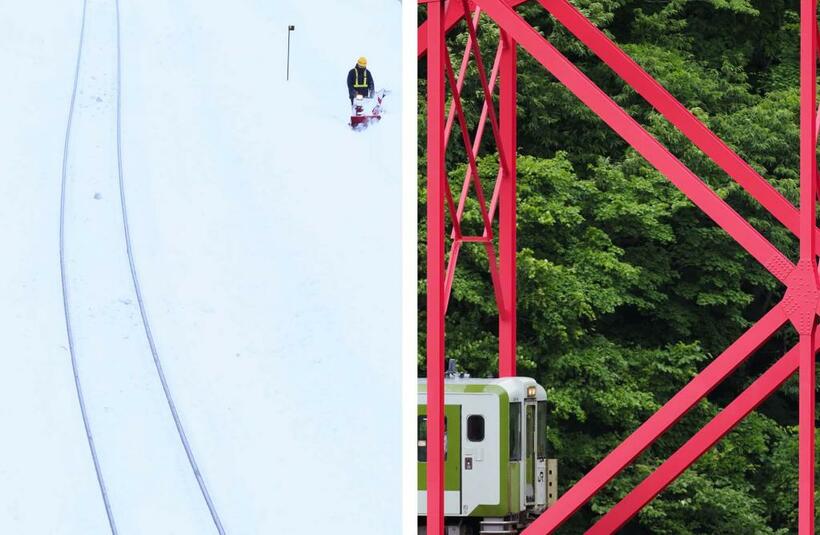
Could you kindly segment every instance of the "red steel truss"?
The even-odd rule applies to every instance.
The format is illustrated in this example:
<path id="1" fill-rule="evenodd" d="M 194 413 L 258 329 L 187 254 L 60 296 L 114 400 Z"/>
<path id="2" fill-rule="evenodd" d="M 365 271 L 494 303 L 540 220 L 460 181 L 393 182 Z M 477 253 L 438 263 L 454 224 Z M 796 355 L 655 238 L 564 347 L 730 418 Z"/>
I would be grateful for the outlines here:
<path id="1" fill-rule="evenodd" d="M 614 533 L 795 373 L 799 371 L 799 534 L 814 535 L 815 395 L 815 355 L 820 343 L 816 319 L 820 307 L 815 210 L 818 196 L 816 149 L 819 121 L 816 98 L 816 64 L 819 47 L 816 16 L 817 0 L 801 0 L 800 87 L 800 206 L 799 210 L 594 25 L 567 0 L 537 0 L 553 16 L 799 239 L 801 252 L 796 266 L 527 22 L 514 11 L 524 0 L 417 0 L 427 6 L 427 19 L 418 29 L 418 57 L 427 56 L 427 365 L 428 393 L 427 534 L 444 535 L 443 469 L 445 317 L 460 249 L 465 243 L 480 243 L 485 249 L 499 315 L 499 376 L 515 375 L 516 354 L 516 56 L 518 46 L 527 52 L 667 178 L 786 287 L 785 297 L 593 468 L 524 531 L 524 535 L 551 534 L 613 478 L 755 352 L 789 321 L 799 335 L 799 342 L 589 529 L 590 534 Z M 475 137 L 470 138 L 460 97 L 470 55 L 476 64 L 485 100 Z M 444 156 L 451 130 L 457 120 L 469 164 L 457 204 L 447 179 Z M 499 157 L 499 171 L 488 207 L 475 160 L 488 121 Z M 500 42 L 489 77 L 475 36 L 481 12 L 490 17 L 500 29 Z M 446 32 L 463 19 L 470 34 L 457 78 L 445 40 Z M 463 236 L 460 222 L 471 185 L 480 208 L 484 232 L 476 236 Z M 498 113 L 492 98 L 496 83 L 499 87 Z M 447 114 L 445 83 L 453 96 Z M 448 232 L 452 242 L 449 255 L 444 255 Z M 498 237 L 492 232 L 498 214 Z M 451 229 L 446 229 L 445 212 L 449 215 Z"/>

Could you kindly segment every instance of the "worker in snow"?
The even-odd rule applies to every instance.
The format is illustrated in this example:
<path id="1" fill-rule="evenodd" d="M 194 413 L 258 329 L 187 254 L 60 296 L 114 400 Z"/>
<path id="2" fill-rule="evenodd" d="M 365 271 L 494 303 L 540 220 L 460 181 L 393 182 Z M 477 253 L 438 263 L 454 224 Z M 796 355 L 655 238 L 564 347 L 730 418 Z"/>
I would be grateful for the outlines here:
<path id="1" fill-rule="evenodd" d="M 374 90 L 374 81 L 371 73 L 367 68 L 367 59 L 364 57 L 360 57 L 353 69 L 349 71 L 347 79 L 347 84 L 350 101 L 352 106 L 353 102 L 357 95 L 361 95 L 365 98 L 369 98 L 373 96 Z"/>

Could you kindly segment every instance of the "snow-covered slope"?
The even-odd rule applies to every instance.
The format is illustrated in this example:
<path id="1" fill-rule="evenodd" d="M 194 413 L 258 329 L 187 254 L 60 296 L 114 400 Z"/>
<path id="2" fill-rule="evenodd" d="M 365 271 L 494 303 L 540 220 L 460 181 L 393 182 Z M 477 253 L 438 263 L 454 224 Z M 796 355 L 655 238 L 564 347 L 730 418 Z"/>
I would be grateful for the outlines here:
<path id="1" fill-rule="evenodd" d="M 122 174 L 134 263 L 153 340 L 204 483 L 226 533 L 399 533 L 400 189 L 400 2 L 386 1 L 316 2 L 120 0 Z M 60 170 L 83 2 L 37 0 L 0 7 L 0 59 L 10 78 L 0 109 L 0 240 L 0 324 L 3 328 L 5 373 L 0 376 L 0 401 L 4 440 L 0 442 L 0 532 L 81 534 L 110 532 L 77 402 L 61 294 L 59 247 Z M 119 533 L 196 534 L 218 532 L 172 419 L 148 342 L 127 256 L 117 162 L 117 38 L 115 0 L 88 0 L 84 45 L 66 169 L 65 276 L 77 367 L 111 511 Z M 362 133 L 348 129 L 345 75 L 359 55 L 367 55 L 377 86 L 392 89 L 383 122 Z M 288 24 L 293 24 L 290 82 L 284 81 Z"/>

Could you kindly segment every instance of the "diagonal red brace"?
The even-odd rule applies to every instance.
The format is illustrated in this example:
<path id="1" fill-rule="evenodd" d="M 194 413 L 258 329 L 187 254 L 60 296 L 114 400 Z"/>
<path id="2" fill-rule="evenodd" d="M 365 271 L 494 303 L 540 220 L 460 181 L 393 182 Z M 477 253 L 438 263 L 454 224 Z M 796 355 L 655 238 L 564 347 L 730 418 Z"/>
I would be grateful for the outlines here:
<path id="1" fill-rule="evenodd" d="M 744 418 L 776 390 L 798 369 L 799 359 L 798 347 L 796 345 L 755 381 L 738 397 L 728 405 L 705 426 L 694 435 L 667 460 L 600 519 L 592 528 L 587 531 L 587 535 L 601 535 L 614 533 L 633 517 L 637 512 L 661 492 L 677 477 L 728 433 Z M 819 346 L 815 341 L 815 352 Z"/>
<path id="2" fill-rule="evenodd" d="M 561 82 L 639 153 L 683 192 L 688 198 L 731 236 L 779 280 L 784 283 L 795 266 L 786 257 L 660 143 L 512 9 L 501 0 L 476 0 L 482 9 L 541 63 Z"/>
<path id="3" fill-rule="evenodd" d="M 459 70 L 456 87 L 460 92 L 462 89 L 469 60 L 470 52 L 472 47 L 471 42 L 472 37 L 468 37 L 468 41 L 467 41 Z M 449 141 L 450 134 L 455 118 L 455 110 L 451 98 L 451 102 L 445 127 L 445 131 L 444 135 L 445 139 L 445 152 Z M 473 15 L 473 23 L 477 26 L 480 15 L 480 8 L 476 8 Z"/>
<path id="4" fill-rule="evenodd" d="M 483 104 L 472 146 L 472 154 L 477 157 L 488 118 L 488 107 L 486 101 Z M 471 179 L 471 171 L 469 166 L 466 171 L 458 206 L 457 214 L 460 220 L 463 215 L 466 200 Z M 500 60 L 503 49 L 502 44 L 499 43 L 490 76 L 489 88 L 493 93 L 500 66 Z M 493 221 L 502 172 L 500 165 L 494 189 L 489 211 L 490 219 Z"/>
<path id="5" fill-rule="evenodd" d="M 463 7 L 459 1 L 455 0 L 450 2 L 445 13 L 444 28 L 446 34 L 452 27 L 462 19 L 464 15 Z M 418 28 L 417 57 L 420 59 L 426 54 L 428 45 L 427 42 L 428 24 L 425 20 Z M 528 0 L 505 0 L 505 2 L 514 8 Z M 424 2 L 419 1 L 420 4 Z"/>
<path id="6" fill-rule="evenodd" d="M 538 0 L 542 5 L 562 24 L 669 121 L 795 235 L 799 236 L 799 211 L 769 183 L 675 98 L 658 82 L 644 70 L 580 12 L 566 0 Z"/>
<path id="7" fill-rule="evenodd" d="M 796 235 L 799 235 L 798 212 L 796 208 L 692 114 L 678 103 L 674 97 L 659 84 L 576 9 L 570 5 L 565 10 L 566 0 L 539 0 L 552 14 L 620 76 L 631 85 L 668 120 L 675 125 L 722 169 L 785 226 Z M 458 0 L 450 3 L 445 18 L 445 31 L 450 30 L 464 15 L 464 11 Z M 418 57 L 425 55 L 427 50 L 427 23 L 423 22 L 418 29 Z M 528 0 L 504 0 L 513 9 Z M 649 85 L 635 82 L 646 77 L 650 80 Z M 653 84 L 659 91 L 647 90 Z M 619 57 L 625 57 L 625 62 L 618 61 Z M 816 232 L 820 238 L 820 228 Z"/>
<path id="8" fill-rule="evenodd" d="M 644 423 L 562 496 L 540 517 L 524 531 L 522 535 L 542 535 L 558 528 L 596 493 L 656 440 L 661 435 L 718 385 L 786 323 L 787 319 L 779 303 L 716 358 Z"/>
<path id="9" fill-rule="evenodd" d="M 478 172 L 476 159 L 472 149 L 473 149 L 469 135 L 468 128 L 461 103 L 461 96 L 456 84 L 450 58 L 448 53 L 445 62 L 446 73 L 453 95 L 453 105 L 456 110 L 456 115 L 458 119 L 463 142 L 468 158 L 468 164 L 472 177 L 479 203 L 480 211 L 485 231 L 490 238 L 492 238 L 492 227 L 487 208 L 482 186 Z"/>
<path id="10" fill-rule="evenodd" d="M 445 65 L 446 75 L 453 93 L 453 103 L 458 119 L 464 145 L 467 152 L 469 165 L 472 172 L 475 190 L 477 195 L 484 228 L 484 234 L 489 238 L 484 244 L 488 258 L 490 272 L 494 291 L 498 308 L 501 314 L 505 310 L 503 295 L 498 275 L 497 258 L 492 240 L 492 225 L 489 217 L 475 158 L 473 154 L 465 117 L 461 104 L 461 97 L 457 87 L 448 51 L 445 58 Z M 447 274 L 448 278 L 454 269 L 457 256 L 451 258 L 452 269 L 448 265 Z M 446 287 L 452 289 L 452 278 L 446 282 Z M 455 221 L 454 227 L 459 223 Z"/>
<path id="11" fill-rule="evenodd" d="M 510 173 L 506 166 L 509 161 L 500 132 L 499 124 L 492 97 L 492 91 L 489 86 L 488 79 L 481 53 L 475 29 L 469 17 L 465 16 L 464 19 L 466 23 L 469 34 L 472 38 L 473 53 L 476 63 L 486 106 L 489 114 L 489 119 L 499 155 L 499 162 L 500 166 L 505 173 Z M 468 0 L 462 0 L 462 4 L 466 14 L 468 7 Z"/>

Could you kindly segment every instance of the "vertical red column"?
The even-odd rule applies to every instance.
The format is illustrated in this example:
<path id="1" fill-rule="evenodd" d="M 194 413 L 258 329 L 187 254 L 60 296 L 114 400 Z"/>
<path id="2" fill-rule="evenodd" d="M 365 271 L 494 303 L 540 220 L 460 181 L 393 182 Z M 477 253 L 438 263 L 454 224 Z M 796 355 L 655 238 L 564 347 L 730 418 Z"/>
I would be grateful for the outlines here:
<path id="1" fill-rule="evenodd" d="M 504 309 L 499 311 L 499 377 L 516 376 L 517 328 L 517 285 L 516 262 L 517 241 L 516 224 L 516 186 L 517 124 L 516 117 L 517 95 L 517 44 L 510 35 L 502 31 L 501 36 L 502 49 L 500 63 L 500 108 L 499 115 L 500 143 L 504 148 L 505 161 L 502 166 L 506 171 L 502 176 L 499 197 L 499 272 L 504 301 Z"/>
<path id="2" fill-rule="evenodd" d="M 427 367 L 427 535 L 444 535 L 444 349 L 444 280 L 445 232 L 444 209 L 445 192 L 444 127 L 445 108 L 444 65 L 444 1 L 434 0 L 427 4 L 428 13 L 427 96 L 427 304 L 427 339 L 426 343 Z"/>
<path id="3" fill-rule="evenodd" d="M 817 170 L 815 132 L 816 106 L 816 65 L 817 27 L 816 16 L 817 0 L 801 0 L 801 108 L 800 125 L 801 129 L 800 152 L 800 264 L 804 264 L 811 275 L 813 289 L 817 289 L 817 273 L 815 236 L 816 212 L 816 174 Z M 814 535 L 815 433 L 815 382 L 814 319 L 804 329 L 798 329 L 800 336 L 799 379 L 799 534 L 804 535 Z M 814 318 L 816 309 L 814 305 L 807 312 Z"/>

